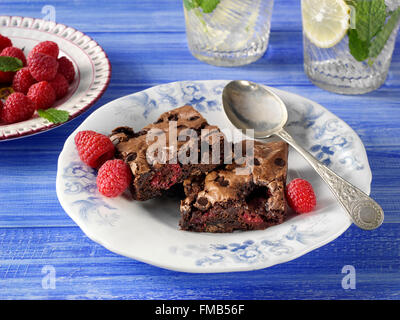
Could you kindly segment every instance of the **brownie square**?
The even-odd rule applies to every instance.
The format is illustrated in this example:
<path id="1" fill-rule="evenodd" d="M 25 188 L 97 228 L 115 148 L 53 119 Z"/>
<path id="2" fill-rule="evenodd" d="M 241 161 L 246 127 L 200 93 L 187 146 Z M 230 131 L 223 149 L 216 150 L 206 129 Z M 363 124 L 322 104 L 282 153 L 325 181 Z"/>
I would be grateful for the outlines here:
<path id="1" fill-rule="evenodd" d="M 218 127 L 209 125 L 202 115 L 191 106 L 188 105 L 163 113 L 157 121 L 136 132 L 130 127 L 119 127 L 114 129 L 110 137 L 116 148 L 116 157 L 122 159 L 130 166 L 133 176 L 133 181 L 131 185 L 131 192 L 134 200 L 143 201 L 157 197 L 167 193 L 174 186 L 191 176 L 204 174 L 214 169 L 223 163 L 224 136 Z M 201 161 L 208 158 L 209 161 Z"/>
<path id="2" fill-rule="evenodd" d="M 182 230 L 201 232 L 217 232 L 221 233 L 232 232 L 236 230 L 258 230 L 282 223 L 285 219 L 287 212 L 287 205 L 285 197 L 285 188 L 287 172 L 288 146 L 285 142 L 262 143 L 254 141 L 253 163 L 248 174 L 238 174 L 237 169 L 246 165 L 234 163 L 200 176 L 190 177 L 184 181 L 184 190 L 187 197 L 180 203 L 181 217 L 179 224 Z"/>

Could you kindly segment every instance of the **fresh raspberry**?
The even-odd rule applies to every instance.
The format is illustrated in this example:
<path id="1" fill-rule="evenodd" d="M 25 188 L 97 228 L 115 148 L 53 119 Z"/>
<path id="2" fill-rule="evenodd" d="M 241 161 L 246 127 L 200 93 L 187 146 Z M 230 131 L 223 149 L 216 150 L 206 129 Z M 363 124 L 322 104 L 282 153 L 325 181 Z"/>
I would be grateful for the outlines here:
<path id="1" fill-rule="evenodd" d="M 33 84 L 29 89 L 27 95 L 32 101 L 35 104 L 36 110 L 41 109 L 47 109 L 51 107 L 54 103 L 56 100 L 56 94 L 53 88 L 48 81 L 41 81 L 41 82 Z"/>
<path id="2" fill-rule="evenodd" d="M 38 81 L 50 81 L 54 79 L 57 73 L 58 67 L 58 62 L 54 57 L 40 53 L 34 53 L 29 61 L 29 69 L 34 79 Z"/>
<path id="3" fill-rule="evenodd" d="M 28 56 L 29 63 L 31 59 L 35 53 L 40 53 L 48 55 L 53 57 L 57 60 L 59 53 L 59 49 L 58 45 L 54 42 L 50 41 L 44 41 L 35 46 L 29 53 Z"/>
<path id="4" fill-rule="evenodd" d="M 14 123 L 30 119 L 32 116 L 35 110 L 33 102 L 26 96 L 22 93 L 16 92 L 9 95 L 4 105 L 1 109 L 0 116 L 3 121 L 7 123 Z"/>
<path id="5" fill-rule="evenodd" d="M 288 184 L 286 188 L 286 195 L 289 206 L 297 213 L 306 213 L 310 212 L 315 208 L 316 204 L 316 197 L 311 184 L 307 180 L 299 179 L 295 179 Z"/>
<path id="6" fill-rule="evenodd" d="M 0 35 L 0 51 L 1 51 L 6 48 L 9 47 L 11 47 L 13 45 L 11 40 L 7 37 Z"/>
<path id="7" fill-rule="evenodd" d="M 106 136 L 96 132 L 88 130 L 90 131 L 79 131 L 75 137 L 75 143 L 81 160 L 85 163 L 91 167 L 96 168 L 100 167 L 104 162 L 112 158 L 115 152 L 115 148 L 113 144 L 110 139 Z"/>
<path id="8" fill-rule="evenodd" d="M 5 84 L 11 84 L 13 80 L 13 78 L 15 74 L 15 72 L 6 72 L 0 71 L 0 83 Z"/>
<path id="9" fill-rule="evenodd" d="M 58 72 L 62 74 L 66 78 L 69 83 L 72 83 L 74 79 L 75 75 L 75 70 L 73 64 L 66 56 L 62 57 L 57 60 L 59 64 Z"/>
<path id="10" fill-rule="evenodd" d="M 100 193 L 107 197 L 116 197 L 122 194 L 129 186 L 131 182 L 132 178 L 131 172 L 129 167 L 123 160 L 118 159 L 114 160 L 110 160 L 104 163 L 101 167 L 98 172 L 97 181 L 96 179 L 98 189 Z"/>
<path id="11" fill-rule="evenodd" d="M 69 83 L 68 82 L 62 74 L 58 73 L 56 76 L 50 83 L 54 90 L 56 94 L 56 98 L 59 99 L 63 98 L 68 92 L 69 87 Z"/>
<path id="12" fill-rule="evenodd" d="M 164 190 L 168 189 L 173 185 L 177 183 L 182 174 L 182 170 L 179 164 L 165 164 L 167 165 L 163 165 L 161 169 L 154 174 L 150 182 L 153 187 L 157 189 L 164 189 Z"/>
<path id="13" fill-rule="evenodd" d="M 1 52 L 0 56 L 5 56 L 17 58 L 21 60 L 23 64 L 23 66 L 25 66 L 27 65 L 27 61 L 24 53 L 20 48 L 14 47 L 8 47 L 4 49 Z"/>
<path id="14" fill-rule="evenodd" d="M 14 77 L 12 86 L 15 92 L 21 92 L 27 94 L 29 89 L 32 85 L 36 83 L 36 81 L 32 76 L 30 73 L 29 69 L 26 67 L 17 72 Z"/>

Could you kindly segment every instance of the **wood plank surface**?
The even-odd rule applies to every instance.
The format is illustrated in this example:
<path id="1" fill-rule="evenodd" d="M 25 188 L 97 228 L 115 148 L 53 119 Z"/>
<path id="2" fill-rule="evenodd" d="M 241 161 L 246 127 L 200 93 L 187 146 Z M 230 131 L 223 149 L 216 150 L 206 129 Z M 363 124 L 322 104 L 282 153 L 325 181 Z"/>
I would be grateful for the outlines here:
<path id="1" fill-rule="evenodd" d="M 275 0 L 270 44 L 266 55 L 254 64 L 237 68 L 219 68 L 202 63 L 192 57 L 187 48 L 183 13 L 181 1 L 163 0 L 126 1 L 120 0 L 109 1 L 105 0 L 68 1 L 54 0 L 49 4 L 55 7 L 57 21 L 69 25 L 89 34 L 106 50 L 113 67 L 111 83 L 103 97 L 89 111 L 61 127 L 42 134 L 14 141 L 0 142 L 0 299 L 396 299 L 400 297 L 400 40 L 396 46 L 388 79 L 381 89 L 363 96 L 343 96 L 324 91 L 312 85 L 303 71 L 302 38 L 300 4 L 298 0 Z M 262 270 L 250 272 L 215 274 L 191 274 L 168 271 L 117 255 L 88 239 L 63 210 L 58 202 L 55 190 L 57 159 L 65 140 L 78 125 L 97 108 L 114 99 L 163 83 L 182 80 L 233 79 L 245 78 L 299 94 L 318 102 L 343 119 L 357 132 L 365 145 L 373 175 L 372 195 L 385 209 L 385 221 L 380 229 L 370 232 L 362 231 L 353 226 L 336 240 L 293 261 Z M 49 1 L 0 1 L 0 15 L 13 15 L 43 18 L 42 9 Z M 341 269 L 346 265 L 353 265 L 357 272 L 357 287 L 353 290 L 343 290 L 341 283 L 344 276 Z M 53 267 L 56 273 L 56 289 L 44 289 L 42 283 L 46 266 Z"/>

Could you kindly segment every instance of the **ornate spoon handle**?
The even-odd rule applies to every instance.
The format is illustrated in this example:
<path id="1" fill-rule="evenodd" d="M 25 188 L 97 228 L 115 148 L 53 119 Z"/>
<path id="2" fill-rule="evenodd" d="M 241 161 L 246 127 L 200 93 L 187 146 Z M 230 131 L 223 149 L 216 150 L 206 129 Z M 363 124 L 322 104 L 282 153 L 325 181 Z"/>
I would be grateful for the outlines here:
<path id="1" fill-rule="evenodd" d="M 294 140 L 283 128 L 275 134 L 289 144 L 301 154 L 311 165 L 321 177 L 326 182 L 337 199 L 350 216 L 355 224 L 362 229 L 367 230 L 372 230 L 377 228 L 382 224 L 384 217 L 384 213 L 381 207 L 371 198 L 359 189 L 348 182 L 339 176 L 330 169 L 317 160 Z"/>

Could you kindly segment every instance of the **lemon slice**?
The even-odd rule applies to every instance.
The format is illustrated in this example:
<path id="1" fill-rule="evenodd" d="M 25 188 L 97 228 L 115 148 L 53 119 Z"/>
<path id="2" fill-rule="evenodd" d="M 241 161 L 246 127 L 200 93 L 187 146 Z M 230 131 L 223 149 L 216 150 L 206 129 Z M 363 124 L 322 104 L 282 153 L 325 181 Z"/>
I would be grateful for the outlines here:
<path id="1" fill-rule="evenodd" d="M 332 47 L 341 41 L 346 34 L 350 24 L 350 7 L 346 4 L 344 0 L 302 0 L 303 31 L 312 43 L 321 48 L 328 48 Z"/>

